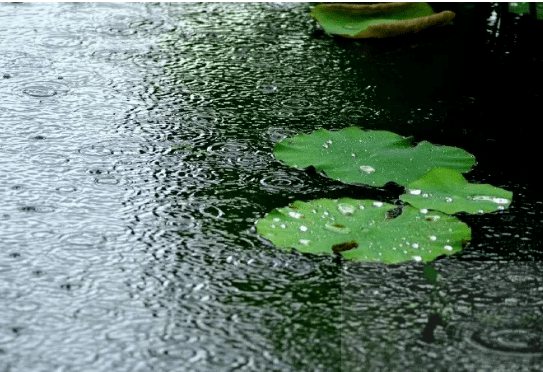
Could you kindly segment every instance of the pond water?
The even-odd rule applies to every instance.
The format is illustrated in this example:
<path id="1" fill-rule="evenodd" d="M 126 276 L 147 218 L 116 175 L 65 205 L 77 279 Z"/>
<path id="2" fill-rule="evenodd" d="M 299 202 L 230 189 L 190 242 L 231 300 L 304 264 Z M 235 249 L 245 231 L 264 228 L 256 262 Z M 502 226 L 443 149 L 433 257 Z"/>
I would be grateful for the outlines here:
<path id="1" fill-rule="evenodd" d="M 543 291 L 540 240 L 543 201 L 538 180 L 538 136 L 532 126 L 540 97 L 515 83 L 531 81 L 535 57 L 516 65 L 514 36 L 494 48 L 488 42 L 465 44 L 449 30 L 397 41 L 345 42 L 322 34 L 310 18 L 308 3 L 1 3 L 0 14 L 0 371 L 366 371 L 543 371 Z M 476 155 L 479 164 L 467 177 L 471 182 L 490 183 L 515 193 L 510 209 L 487 215 L 459 217 L 471 226 L 473 239 L 459 255 L 436 260 L 437 286 L 424 279 L 422 263 L 391 265 L 336 261 L 333 257 L 284 252 L 258 237 L 253 225 L 269 211 L 297 200 L 345 196 L 397 202 L 398 190 L 349 186 L 285 166 L 272 157 L 273 145 L 283 137 L 322 128 L 339 129 L 349 126 L 387 130 L 439 144 L 461 147 Z"/>

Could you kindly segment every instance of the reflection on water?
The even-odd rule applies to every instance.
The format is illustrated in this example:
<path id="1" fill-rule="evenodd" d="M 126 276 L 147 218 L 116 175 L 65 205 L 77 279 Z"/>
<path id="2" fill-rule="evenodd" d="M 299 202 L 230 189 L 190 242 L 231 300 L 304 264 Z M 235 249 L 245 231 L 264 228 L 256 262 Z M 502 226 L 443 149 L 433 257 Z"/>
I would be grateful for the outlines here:
<path id="1" fill-rule="evenodd" d="M 479 99 L 464 95 L 430 79 L 417 79 L 422 68 L 409 58 L 425 60 L 424 69 L 440 76 L 447 53 L 434 42 L 412 50 L 438 53 L 433 62 L 420 54 L 399 53 L 405 64 L 389 52 L 366 59 L 353 46 L 318 33 L 308 15 L 310 6 L 302 3 L 162 3 L 4 3 L 0 5 L 0 196 L 0 371 L 404 371 L 465 370 L 496 371 L 495 358 L 504 371 L 542 367 L 540 266 L 521 263 L 542 258 L 535 234 L 541 227 L 541 203 L 536 187 L 525 182 L 517 170 L 481 161 L 470 178 L 514 191 L 512 208 L 494 214 L 462 217 L 472 227 L 474 239 L 461 255 L 435 262 L 440 276 L 436 286 L 425 281 L 421 264 L 383 265 L 337 262 L 332 258 L 283 252 L 257 236 L 253 224 L 271 210 L 297 200 L 349 197 L 396 202 L 397 190 L 350 186 L 280 164 L 272 156 L 273 145 L 284 137 L 321 128 L 338 129 L 351 125 L 392 131 L 446 145 L 464 147 L 481 159 L 502 155 L 503 137 L 488 145 L 481 136 L 465 136 L 478 129 L 458 127 L 486 106 L 476 106 Z M 423 94 L 402 82 L 419 82 Z"/>

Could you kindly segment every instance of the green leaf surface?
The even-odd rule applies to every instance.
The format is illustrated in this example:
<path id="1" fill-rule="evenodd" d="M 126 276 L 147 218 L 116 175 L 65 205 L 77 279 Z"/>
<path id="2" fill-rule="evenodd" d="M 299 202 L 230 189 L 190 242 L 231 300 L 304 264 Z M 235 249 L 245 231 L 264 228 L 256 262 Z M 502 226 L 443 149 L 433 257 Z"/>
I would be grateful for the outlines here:
<path id="1" fill-rule="evenodd" d="M 404 186 L 417 179 L 430 169 L 437 167 L 451 168 L 463 173 L 468 172 L 475 163 L 475 158 L 467 152 L 458 148 L 446 146 L 437 146 L 425 141 L 419 143 L 416 147 L 412 147 L 412 140 L 387 131 L 364 131 L 357 127 L 350 127 L 339 131 L 318 130 L 309 135 L 303 134 L 284 139 L 275 145 L 274 152 L 275 157 L 288 165 L 301 168 L 312 166 L 318 171 L 323 171 L 330 178 L 348 183 L 367 184 L 375 186 L 382 186 L 388 182 L 392 181 Z"/>
<path id="2" fill-rule="evenodd" d="M 277 246 L 309 253 L 338 253 L 347 259 L 366 261 L 378 261 L 389 264 L 412 260 L 425 262 L 430 261 L 443 254 L 448 255 L 461 251 L 463 242 L 471 239 L 471 229 L 457 218 L 438 212 L 421 211 L 409 206 L 404 207 L 401 215 L 391 219 L 388 213 L 395 205 L 368 200 L 359 200 L 344 198 L 339 200 L 323 199 L 306 202 L 296 201 L 287 207 L 275 209 L 264 218 L 258 221 L 256 227 L 259 234 Z"/>
<path id="3" fill-rule="evenodd" d="M 431 170 L 418 179 L 408 185 L 406 194 L 400 196 L 400 199 L 407 202 L 417 208 L 424 208 L 437 210 L 449 214 L 460 212 L 465 212 L 473 214 L 480 213 L 486 213 L 504 209 L 508 207 L 512 200 L 513 193 L 509 191 L 487 184 L 471 184 L 458 172 L 450 169 L 442 168 L 436 168 Z"/>
<path id="4" fill-rule="evenodd" d="M 371 4 L 344 4 L 338 3 L 317 5 L 311 11 L 311 16 L 318 21 L 324 30 L 328 33 L 350 38 L 390 37 L 411 32 L 416 32 L 436 24 L 446 24 L 454 17 L 454 12 L 446 11 L 435 15 L 428 3 L 420 2 L 418 3 L 393 3 Z"/>

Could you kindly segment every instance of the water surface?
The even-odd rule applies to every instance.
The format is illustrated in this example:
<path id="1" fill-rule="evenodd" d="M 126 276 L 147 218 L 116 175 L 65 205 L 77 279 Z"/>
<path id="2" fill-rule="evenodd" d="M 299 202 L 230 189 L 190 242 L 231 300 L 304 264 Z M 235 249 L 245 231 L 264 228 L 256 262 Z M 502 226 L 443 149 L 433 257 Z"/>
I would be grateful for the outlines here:
<path id="1" fill-rule="evenodd" d="M 490 57 L 483 76 L 471 71 L 470 56 L 450 33 L 384 45 L 346 42 L 321 34 L 309 16 L 309 3 L 1 3 L 0 16 L 0 315 L 0 372 L 15 371 L 525 371 L 543 371 L 542 294 L 539 234 L 543 200 L 531 166 L 538 139 L 525 134 L 538 97 L 518 94 L 514 86 L 498 91 L 486 83 L 493 81 L 490 67 L 497 66 Z M 489 215 L 460 217 L 472 227 L 473 239 L 461 255 L 437 260 L 439 288 L 423 279 L 423 265 L 415 262 L 391 266 L 337 260 L 279 250 L 257 236 L 253 225 L 269 211 L 297 200 L 345 196 L 397 202 L 397 191 L 349 186 L 290 168 L 273 159 L 273 144 L 286 136 L 322 128 L 340 129 L 350 125 L 391 131 L 420 140 L 465 148 L 476 156 L 479 163 L 467 178 L 514 191 L 512 208 Z M 502 118 L 511 119 L 511 132 L 505 132 L 494 124 Z"/>

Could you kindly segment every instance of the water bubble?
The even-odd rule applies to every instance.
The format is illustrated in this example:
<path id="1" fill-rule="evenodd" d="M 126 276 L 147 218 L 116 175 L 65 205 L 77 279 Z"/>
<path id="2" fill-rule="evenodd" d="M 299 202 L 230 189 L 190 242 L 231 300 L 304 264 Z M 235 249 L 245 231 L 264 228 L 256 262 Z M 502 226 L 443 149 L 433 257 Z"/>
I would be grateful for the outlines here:
<path id="1" fill-rule="evenodd" d="M 301 239 L 300 238 L 299 243 L 304 246 L 305 246 L 309 245 L 310 241 L 309 240 Z"/>
<path id="2" fill-rule="evenodd" d="M 325 225 L 325 229 L 329 231 L 341 234 L 348 234 L 351 230 L 347 227 L 343 225 L 339 224 L 332 224 L 328 223 L 326 224 Z"/>
<path id="3" fill-rule="evenodd" d="M 338 206 L 338 210 L 344 215 L 352 215 L 355 211 L 355 207 L 351 205 L 343 203 L 340 203 Z"/>
<path id="4" fill-rule="evenodd" d="M 305 226 L 300 226 L 300 230 L 303 232 L 305 232 L 309 229 Z"/>
<path id="5" fill-rule="evenodd" d="M 444 249 L 450 251 L 454 250 L 453 249 L 453 247 L 449 245 L 444 246 Z"/>
<path id="6" fill-rule="evenodd" d="M 369 166 L 360 166 L 360 170 L 365 173 L 370 174 L 376 171 L 375 170 L 373 167 Z"/>
<path id="7" fill-rule="evenodd" d="M 450 197 L 446 197 L 445 200 L 445 201 L 449 203 L 453 201 L 454 200 Z"/>
<path id="8" fill-rule="evenodd" d="M 290 211 L 289 214 L 289 216 L 296 219 L 300 219 L 302 216 L 302 214 L 296 212 Z"/>
<path id="9" fill-rule="evenodd" d="M 419 195 L 421 194 L 421 190 L 419 189 L 413 189 L 408 192 L 412 195 Z"/>

